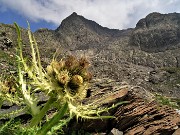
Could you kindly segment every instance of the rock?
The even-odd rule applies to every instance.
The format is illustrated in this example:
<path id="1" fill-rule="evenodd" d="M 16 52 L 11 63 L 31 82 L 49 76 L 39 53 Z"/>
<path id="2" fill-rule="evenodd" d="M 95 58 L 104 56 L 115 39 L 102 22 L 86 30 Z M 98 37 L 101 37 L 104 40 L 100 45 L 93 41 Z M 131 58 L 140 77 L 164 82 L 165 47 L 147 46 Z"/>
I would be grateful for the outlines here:
<path id="1" fill-rule="evenodd" d="M 180 119 L 180 115 L 173 109 L 171 107 L 158 105 L 155 101 L 150 102 L 146 102 L 140 98 L 134 95 L 128 95 L 127 99 L 125 100 L 131 100 L 130 104 L 119 108 L 115 114 L 113 114 L 117 117 L 117 121 L 115 124 L 115 128 L 119 129 L 119 130 L 124 132 L 125 135 L 131 135 L 140 134 L 151 135 L 156 134 L 171 135 L 175 130 L 175 128 L 179 126 Z"/>
<path id="2" fill-rule="evenodd" d="M 171 135 L 180 135 L 180 128 L 179 128 Z"/>
<path id="3" fill-rule="evenodd" d="M 118 130 L 119 129 L 113 128 L 109 134 L 107 135 L 123 135 L 123 132 Z"/>
<path id="4" fill-rule="evenodd" d="M 180 37 L 179 33 L 180 33 L 179 29 L 180 27 L 179 26 L 180 14 L 176 13 L 166 14 L 154 13 L 152 13 L 148 15 L 147 14 L 146 18 L 142 19 L 138 22 L 134 31 L 133 30 L 132 39 L 132 44 L 140 47 L 141 49 L 142 50 L 150 52 L 156 52 L 163 51 L 169 48 L 174 48 L 172 47 L 177 46 L 179 47 L 178 43 L 180 42 Z"/>
<path id="5" fill-rule="evenodd" d="M 172 97 L 176 97 L 178 93 L 179 93 L 179 81 L 178 81 L 180 76 L 180 72 L 179 68 L 166 67 L 166 68 L 157 69 L 153 70 L 149 73 L 149 79 L 148 83 L 150 84 L 151 88 L 156 90 L 156 92 Z M 179 97 L 179 96 L 177 97 L 178 99 Z"/>
<path id="6" fill-rule="evenodd" d="M 95 22 L 94 21 L 85 19 L 83 16 L 76 14 L 78 13 L 73 12 L 72 14 L 63 20 L 61 24 L 55 31 L 56 37 L 59 41 L 63 47 L 64 46 L 67 47 L 71 50 L 75 50 L 78 48 L 84 50 L 88 49 L 89 48 L 95 48 L 98 46 L 102 46 L 102 42 L 103 42 L 109 39 L 109 37 L 118 35 L 122 33 L 120 30 L 114 30 L 104 27 L 101 26 Z M 59 40 L 60 37 L 61 40 Z"/>
<path id="7" fill-rule="evenodd" d="M 154 83 L 152 84 L 157 84 L 165 81 L 165 79 L 166 81 L 168 77 L 169 79 L 169 75 L 166 71 L 160 70 L 153 70 L 155 71 L 151 71 L 149 75 L 149 82 Z"/>
<path id="8" fill-rule="evenodd" d="M 154 94 L 153 94 L 144 88 L 139 86 L 131 86 L 131 88 L 130 88 L 132 93 L 138 97 L 142 99 L 147 102 L 150 102 L 154 100 L 155 98 Z"/>
<path id="9" fill-rule="evenodd" d="M 12 42 L 9 38 L 5 37 L 0 37 L 0 48 L 3 50 L 10 48 L 12 48 Z"/>

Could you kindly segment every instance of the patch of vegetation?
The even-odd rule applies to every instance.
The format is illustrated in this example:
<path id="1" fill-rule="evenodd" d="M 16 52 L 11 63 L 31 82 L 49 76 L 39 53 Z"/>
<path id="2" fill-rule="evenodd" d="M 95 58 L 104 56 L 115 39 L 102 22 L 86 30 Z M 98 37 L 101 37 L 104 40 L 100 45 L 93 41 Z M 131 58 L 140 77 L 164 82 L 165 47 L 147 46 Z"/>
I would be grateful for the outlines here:
<path id="1" fill-rule="evenodd" d="M 157 94 L 156 92 L 155 97 L 157 102 L 162 105 L 166 105 L 176 109 L 180 109 L 180 104 L 178 104 L 177 100 L 173 100 L 160 94 Z"/>
<path id="2" fill-rule="evenodd" d="M 22 124 L 22 120 L 18 119 L 12 119 L 8 121 L 4 124 L 1 124 L 0 127 L 0 134 L 5 135 L 35 135 L 38 129 L 38 127 L 28 128 L 26 128 L 26 126 Z"/>

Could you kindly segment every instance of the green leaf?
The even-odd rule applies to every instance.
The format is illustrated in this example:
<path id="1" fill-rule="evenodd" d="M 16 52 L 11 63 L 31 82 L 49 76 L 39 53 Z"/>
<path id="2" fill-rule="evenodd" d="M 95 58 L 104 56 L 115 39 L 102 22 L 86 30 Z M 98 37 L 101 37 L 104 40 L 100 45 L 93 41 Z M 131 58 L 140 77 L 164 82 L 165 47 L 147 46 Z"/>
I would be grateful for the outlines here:
<path id="1" fill-rule="evenodd" d="M 40 131 L 38 131 L 37 135 L 43 135 L 47 134 L 48 131 L 55 125 L 59 123 L 60 119 L 62 119 L 68 108 L 68 103 L 63 104 L 65 105 L 59 110 L 61 111 L 58 111 L 52 119 L 46 123 L 44 125 Z"/>

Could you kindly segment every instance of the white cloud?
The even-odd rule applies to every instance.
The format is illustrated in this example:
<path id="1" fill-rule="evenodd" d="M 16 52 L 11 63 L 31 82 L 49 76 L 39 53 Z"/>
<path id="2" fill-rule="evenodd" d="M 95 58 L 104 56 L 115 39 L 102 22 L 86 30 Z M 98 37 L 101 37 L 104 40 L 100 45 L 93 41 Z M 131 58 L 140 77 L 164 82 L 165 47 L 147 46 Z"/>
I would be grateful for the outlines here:
<path id="1" fill-rule="evenodd" d="M 82 15 L 86 18 L 93 20 L 100 24 L 100 25 L 105 26 L 110 28 L 123 29 L 130 27 L 134 27 L 138 20 L 144 17 L 148 14 L 152 12 L 159 12 L 163 13 L 174 12 L 180 12 L 179 8 L 180 4 L 180 0 L 124 0 L 0 0 L 0 11 L 10 9 L 20 14 L 33 21 L 37 21 L 44 20 L 48 22 L 51 22 L 58 26 L 65 17 L 69 16 L 72 12 L 76 12 L 81 15 Z"/>

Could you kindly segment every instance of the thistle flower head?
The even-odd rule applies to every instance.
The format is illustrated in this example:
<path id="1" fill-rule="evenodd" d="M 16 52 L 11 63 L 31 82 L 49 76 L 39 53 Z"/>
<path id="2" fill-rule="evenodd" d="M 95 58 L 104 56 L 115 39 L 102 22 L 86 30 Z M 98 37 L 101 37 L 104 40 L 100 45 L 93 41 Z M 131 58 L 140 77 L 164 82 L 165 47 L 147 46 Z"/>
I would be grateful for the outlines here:
<path id="1" fill-rule="evenodd" d="M 57 75 L 57 79 L 60 84 L 64 86 L 67 85 L 70 79 L 69 72 L 67 70 L 64 70 L 60 71 Z"/>
<path id="2" fill-rule="evenodd" d="M 67 56 L 67 58 L 65 60 L 65 65 L 67 69 L 71 70 L 75 67 L 77 66 L 78 62 L 76 58 L 77 57 L 75 57 L 71 55 Z"/>
<path id="3" fill-rule="evenodd" d="M 53 74 L 54 73 L 58 74 L 58 72 L 62 70 L 64 67 L 64 61 L 60 61 L 60 62 L 53 60 L 50 65 L 47 66 L 47 70 L 48 74 Z"/>
<path id="4" fill-rule="evenodd" d="M 80 57 L 78 64 L 79 62 L 79 67 L 83 68 L 81 69 L 85 69 L 89 68 L 90 64 L 88 60 L 86 58 L 82 57 L 81 59 Z"/>
<path id="5" fill-rule="evenodd" d="M 48 75 L 53 75 L 54 71 L 52 65 L 48 65 L 46 69 Z"/>
<path id="6" fill-rule="evenodd" d="M 79 86 L 83 84 L 83 77 L 82 77 L 79 75 L 74 75 L 73 77 L 72 75 L 71 81 L 74 85 L 78 85 Z"/>
<path id="7" fill-rule="evenodd" d="M 88 82 L 91 79 L 90 74 L 88 70 L 89 66 L 89 62 L 84 58 L 78 59 L 76 57 L 72 56 L 67 56 L 67 57 L 59 61 L 53 60 L 50 65 L 47 66 L 46 70 L 48 75 L 49 75 L 48 79 L 51 80 L 57 80 L 55 81 L 51 81 L 51 82 L 60 84 L 58 85 L 52 85 L 58 87 L 62 87 L 62 89 L 66 89 L 65 92 L 66 95 L 66 91 L 67 91 L 68 97 L 78 95 L 80 95 L 81 91 L 83 93 L 86 93 L 86 91 L 85 87 L 84 87 Z M 58 89 L 59 88 L 54 88 L 54 90 Z M 83 92 L 82 89 L 83 88 L 85 89 Z M 82 94 L 84 95 L 86 94 Z M 82 96 L 84 97 L 86 96 Z"/>
<path id="8" fill-rule="evenodd" d="M 91 73 L 86 70 L 82 70 L 81 75 L 83 77 L 84 81 L 90 81 L 92 78 L 92 73 Z"/>

